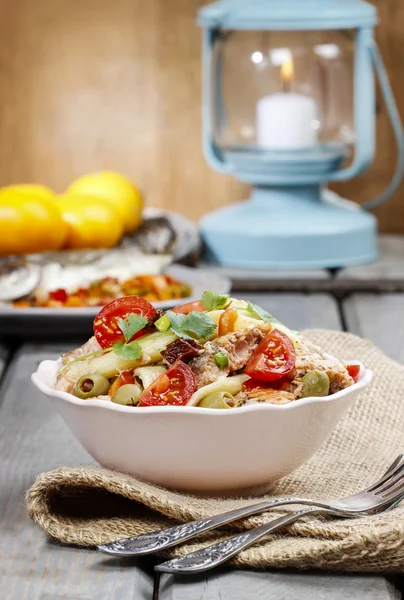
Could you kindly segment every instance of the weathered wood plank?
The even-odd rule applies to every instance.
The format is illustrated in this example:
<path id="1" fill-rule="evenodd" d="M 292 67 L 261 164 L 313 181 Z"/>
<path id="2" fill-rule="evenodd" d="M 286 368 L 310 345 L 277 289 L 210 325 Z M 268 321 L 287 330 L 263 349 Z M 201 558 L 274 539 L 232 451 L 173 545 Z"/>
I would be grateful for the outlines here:
<path id="1" fill-rule="evenodd" d="M 25 510 L 24 494 L 39 473 L 59 466 L 91 462 L 90 458 L 73 437 L 57 413 L 50 406 L 48 400 L 30 384 L 29 378 L 39 362 L 45 358 L 54 358 L 68 348 L 49 346 L 41 349 L 32 345 L 22 348 L 11 365 L 4 382 L 0 405 L 0 597 L 5 599 L 32 600 L 53 600 L 60 599 L 90 600 L 97 598 L 104 600 L 116 599 L 151 600 L 153 592 L 153 575 L 134 563 L 130 564 L 104 560 L 93 551 L 65 547 L 49 542 L 41 530 L 27 518 Z"/>
<path id="2" fill-rule="evenodd" d="M 209 577 L 183 577 L 176 582 L 173 575 L 162 575 L 160 582 L 159 595 L 159 600 L 291 600 L 398 600 L 400 596 L 393 587 L 384 578 L 369 576 L 356 576 L 281 572 L 265 571 L 227 571 L 225 572 L 212 572 Z"/>
<path id="3" fill-rule="evenodd" d="M 8 351 L 6 349 L 3 345 L 0 345 L 0 382 L 7 362 Z"/>
<path id="4" fill-rule="evenodd" d="M 302 290 L 315 291 L 319 289 L 328 289 L 331 279 L 331 274 L 327 269 L 290 271 L 286 270 L 239 269 L 235 268 L 225 267 L 209 263 L 203 263 L 204 270 L 209 270 L 218 275 L 228 277 L 232 282 L 232 287 L 233 291 L 243 290 L 260 291 L 292 291 L 301 292 Z"/>
<path id="5" fill-rule="evenodd" d="M 382 349 L 385 353 L 400 362 L 404 362 L 404 347 L 403 343 L 404 335 L 404 294 L 356 294 L 347 299 L 343 304 L 345 317 L 349 330 L 356 334 L 369 339 Z"/>
<path id="6" fill-rule="evenodd" d="M 394 235 L 382 235 L 379 238 L 380 259 L 375 262 L 370 264 L 351 267 L 344 269 L 338 274 L 337 279 L 341 281 L 356 281 L 357 285 L 364 284 L 374 285 L 378 282 L 404 282 L 404 236 Z"/>
<path id="7" fill-rule="evenodd" d="M 302 294 L 284 293 L 280 294 L 260 293 L 239 293 L 239 297 L 260 305 L 274 316 L 291 328 L 297 330 L 309 328 L 317 328 L 340 329 L 341 325 L 336 301 L 331 296 L 322 294 Z"/>

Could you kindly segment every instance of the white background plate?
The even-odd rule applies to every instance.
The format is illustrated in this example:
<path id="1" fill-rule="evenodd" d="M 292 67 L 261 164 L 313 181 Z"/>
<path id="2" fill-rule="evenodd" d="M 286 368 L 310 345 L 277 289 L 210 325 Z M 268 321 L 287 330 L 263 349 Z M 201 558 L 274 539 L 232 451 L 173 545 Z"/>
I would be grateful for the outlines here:
<path id="1" fill-rule="evenodd" d="M 67 337 L 79 337 L 84 339 L 91 334 L 92 321 L 99 311 L 101 307 L 55 308 L 39 308 L 35 307 L 23 308 L 17 308 L 4 304 L 0 309 L 0 334 L 10 334 L 25 338 L 30 337 L 50 338 L 62 336 Z M 167 309 L 177 305 L 200 299 L 203 292 L 207 289 L 225 293 L 230 292 L 231 284 L 229 279 L 211 272 L 178 265 L 170 265 L 163 271 L 179 280 L 189 284 L 192 288 L 192 295 L 188 298 L 164 301 L 153 303 L 156 308 Z"/>

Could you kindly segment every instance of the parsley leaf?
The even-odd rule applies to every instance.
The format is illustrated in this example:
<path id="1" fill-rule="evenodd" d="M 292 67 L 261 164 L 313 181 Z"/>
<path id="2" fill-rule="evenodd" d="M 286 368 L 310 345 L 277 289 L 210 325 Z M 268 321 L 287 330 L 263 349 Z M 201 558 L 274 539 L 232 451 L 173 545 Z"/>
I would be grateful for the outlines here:
<path id="1" fill-rule="evenodd" d="M 142 356 L 142 349 L 138 342 L 134 341 L 129 343 L 124 344 L 122 341 L 117 341 L 112 347 L 116 355 L 126 360 L 139 360 Z"/>
<path id="2" fill-rule="evenodd" d="M 249 302 L 247 303 L 248 305 L 247 310 L 253 317 L 258 318 L 268 323 L 279 323 L 279 321 L 258 305 L 257 305 L 253 303 Z"/>
<path id="3" fill-rule="evenodd" d="M 118 325 L 124 335 L 126 342 L 130 341 L 132 337 L 146 326 L 149 320 L 143 316 L 139 314 L 133 313 L 129 313 L 125 319 L 118 319 Z"/>
<path id="4" fill-rule="evenodd" d="M 205 291 L 202 295 L 201 302 L 204 307 L 209 310 L 218 310 L 224 308 L 228 302 L 229 296 L 228 294 L 220 294 L 216 292 L 210 291 Z"/>
<path id="5" fill-rule="evenodd" d="M 170 325 L 173 332 L 179 337 L 195 339 L 206 339 L 210 337 L 216 328 L 215 324 L 206 313 L 200 312 L 191 312 L 187 315 L 172 312 L 168 310 L 167 315 L 170 321 Z"/>

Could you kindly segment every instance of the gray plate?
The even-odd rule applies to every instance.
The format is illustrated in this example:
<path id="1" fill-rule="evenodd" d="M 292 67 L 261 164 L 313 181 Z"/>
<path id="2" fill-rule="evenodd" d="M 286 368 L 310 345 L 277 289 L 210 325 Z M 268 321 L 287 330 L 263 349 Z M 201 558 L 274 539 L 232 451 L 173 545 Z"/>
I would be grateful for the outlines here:
<path id="1" fill-rule="evenodd" d="M 61 338 L 74 338 L 87 339 L 91 334 L 93 321 L 100 309 L 99 307 L 71 308 L 16 308 L 3 304 L 0 308 L 0 336 L 5 335 L 22 338 L 48 339 Z M 223 293 L 228 293 L 232 287 L 229 279 L 211 272 L 192 268 L 180 265 L 171 265 L 163 271 L 190 285 L 193 291 L 190 297 L 179 300 L 162 301 L 154 303 L 155 308 L 167 309 L 177 305 L 193 301 L 199 299 L 206 289 L 213 290 Z"/>

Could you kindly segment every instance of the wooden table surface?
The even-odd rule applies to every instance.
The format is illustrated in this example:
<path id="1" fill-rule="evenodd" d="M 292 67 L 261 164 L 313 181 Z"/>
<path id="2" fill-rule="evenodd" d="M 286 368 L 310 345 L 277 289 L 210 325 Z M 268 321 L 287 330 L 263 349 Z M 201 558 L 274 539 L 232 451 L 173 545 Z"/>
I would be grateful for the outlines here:
<path id="1" fill-rule="evenodd" d="M 24 494 L 39 473 L 61 466 L 92 462 L 47 400 L 31 385 L 30 376 L 42 359 L 55 357 L 70 347 L 71 343 L 32 343 L 22 345 L 10 359 L 1 381 L 0 398 L 0 600 L 112 600 L 310 600 L 389 600 L 402 597 L 397 589 L 383 577 L 318 573 L 296 573 L 277 571 L 260 571 L 224 570 L 197 577 L 181 578 L 165 575 L 155 579 L 152 560 L 122 561 L 106 558 L 95 551 L 62 546 L 46 539 L 42 531 L 27 518 L 25 511 Z M 369 338 L 391 356 L 404 364 L 404 293 L 356 293 L 353 285 L 351 295 L 339 301 L 330 293 L 305 293 L 249 292 L 242 295 L 269 310 L 292 328 L 322 328 L 345 329 Z M 7 352 L 3 347 L 0 351 L 0 373 L 7 361 Z"/>

